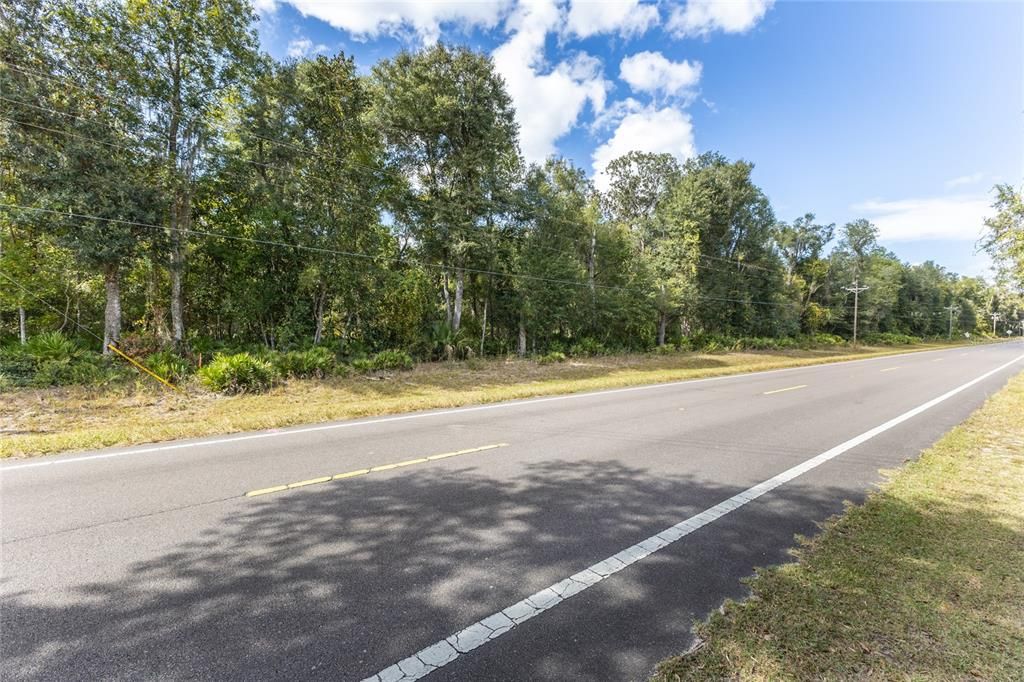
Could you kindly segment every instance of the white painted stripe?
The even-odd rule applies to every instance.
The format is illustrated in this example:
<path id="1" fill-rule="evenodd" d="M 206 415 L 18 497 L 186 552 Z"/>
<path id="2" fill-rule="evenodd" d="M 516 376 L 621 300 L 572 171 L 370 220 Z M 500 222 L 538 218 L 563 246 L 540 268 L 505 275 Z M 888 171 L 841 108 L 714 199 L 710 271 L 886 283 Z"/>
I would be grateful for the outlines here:
<path id="1" fill-rule="evenodd" d="M 685 536 L 855 447 L 937 405 L 976 384 L 1024 359 L 1022 355 L 1013 360 L 879 425 L 699 513 L 613 555 L 461 630 L 364 680 L 363 682 L 408 682 L 419 679 L 484 644 L 497 638 L 519 625 Z"/>
<path id="2" fill-rule="evenodd" d="M 953 349 L 936 349 L 928 351 L 917 351 L 828 363 L 815 364 L 704 378 L 561 395 L 502 402 L 484 405 L 421 412 L 357 421 L 350 421 L 306 427 L 277 429 L 243 435 L 151 446 L 122 451 L 90 455 L 69 456 L 61 459 L 50 459 L 0 467 L 0 473 L 64 464 L 77 463 L 135 455 L 233 443 L 260 439 L 273 438 L 305 433 L 367 426 L 385 423 L 529 405 L 547 402 L 592 398 L 621 393 L 659 389 L 711 382 L 746 378 L 802 370 L 810 370 L 856 363 L 892 359 L 893 355 L 913 356 L 941 352 L 948 352 Z"/>

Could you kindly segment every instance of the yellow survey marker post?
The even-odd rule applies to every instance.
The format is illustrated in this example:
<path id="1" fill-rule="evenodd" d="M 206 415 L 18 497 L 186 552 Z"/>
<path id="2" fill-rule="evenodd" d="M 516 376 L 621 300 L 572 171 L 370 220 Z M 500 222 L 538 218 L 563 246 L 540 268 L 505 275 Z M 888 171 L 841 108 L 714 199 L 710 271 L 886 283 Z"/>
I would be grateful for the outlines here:
<path id="1" fill-rule="evenodd" d="M 125 359 L 135 367 L 144 372 L 158 381 L 166 387 L 184 395 L 184 391 L 156 374 L 134 359 L 122 351 L 111 343 L 106 346 L 112 351 Z"/>

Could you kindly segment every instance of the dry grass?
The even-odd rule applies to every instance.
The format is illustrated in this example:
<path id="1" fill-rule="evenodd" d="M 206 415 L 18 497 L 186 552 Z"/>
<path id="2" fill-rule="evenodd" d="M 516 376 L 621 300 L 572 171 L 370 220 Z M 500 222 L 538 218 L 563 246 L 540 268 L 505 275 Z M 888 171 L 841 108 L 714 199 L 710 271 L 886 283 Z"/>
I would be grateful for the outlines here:
<path id="1" fill-rule="evenodd" d="M 318 380 L 292 380 L 262 395 L 220 396 L 194 388 L 185 396 L 167 394 L 141 381 L 132 388 L 107 389 L 71 388 L 39 390 L 24 389 L 3 394 L 0 406 L 0 457 L 18 457 L 278 427 L 332 420 L 585 391 L 838 361 L 853 358 L 934 349 L 939 345 L 922 344 L 914 347 L 812 350 L 713 354 L 632 355 L 596 358 L 542 366 L 527 360 L 494 360 L 420 365 L 410 372 Z"/>
<path id="2" fill-rule="evenodd" d="M 703 643 L 691 653 L 661 663 L 655 682 L 714 679 L 771 680 L 1024 680 L 1024 375 L 1019 375 L 964 424 L 952 431 L 916 461 L 894 473 L 884 489 L 829 523 L 817 538 L 803 542 L 795 563 L 760 571 L 749 582 L 751 597 L 743 603 L 731 602 L 696 629 Z"/>

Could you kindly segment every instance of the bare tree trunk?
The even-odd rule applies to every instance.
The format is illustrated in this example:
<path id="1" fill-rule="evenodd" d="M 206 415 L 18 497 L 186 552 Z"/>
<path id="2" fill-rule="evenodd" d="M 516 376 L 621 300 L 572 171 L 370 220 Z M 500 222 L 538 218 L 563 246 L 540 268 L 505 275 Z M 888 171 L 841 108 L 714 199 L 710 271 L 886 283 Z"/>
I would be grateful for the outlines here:
<path id="1" fill-rule="evenodd" d="M 171 286 L 171 299 L 170 303 L 172 327 L 172 341 L 175 348 L 180 349 L 184 344 L 183 295 L 182 283 L 185 260 L 186 237 L 188 226 L 188 200 L 183 197 L 179 197 L 172 212 L 170 268 Z"/>
<path id="2" fill-rule="evenodd" d="M 520 317 L 518 337 L 518 345 L 517 352 L 520 357 L 525 357 L 527 349 L 527 334 L 524 322 Z"/>
<path id="3" fill-rule="evenodd" d="M 595 281 L 596 259 L 596 229 L 594 229 L 591 234 L 590 247 L 587 264 L 588 270 L 589 287 L 591 291 L 592 297 L 595 293 Z"/>
<path id="4" fill-rule="evenodd" d="M 668 317 L 664 312 L 659 312 L 657 344 L 660 347 L 665 345 L 666 329 L 667 327 Z"/>
<path id="5" fill-rule="evenodd" d="M 162 346 L 166 345 L 170 339 L 170 331 L 167 327 L 166 320 L 166 310 L 161 303 L 161 295 L 159 283 L 158 254 L 155 249 L 150 258 L 146 289 L 146 295 L 150 312 L 150 320 L 149 331 L 154 334 Z"/>
<path id="6" fill-rule="evenodd" d="M 324 310 L 327 290 L 322 289 L 318 294 L 315 304 L 315 318 L 316 326 L 313 343 L 314 345 L 318 345 L 322 340 L 324 316 Z"/>
<path id="7" fill-rule="evenodd" d="M 18 312 L 19 310 L 19 336 L 21 345 L 25 345 L 27 343 L 26 312 L 24 307 L 19 305 Z"/>
<path id="8" fill-rule="evenodd" d="M 446 321 L 449 328 L 452 326 L 452 309 L 449 288 L 449 281 L 447 273 L 446 271 L 443 276 L 442 285 L 442 292 L 444 301 L 446 316 Z"/>
<path id="9" fill-rule="evenodd" d="M 70 320 L 70 307 L 72 298 L 70 294 L 66 292 L 65 297 L 66 302 L 61 325 L 58 331 L 63 332 Z"/>
<path id="10" fill-rule="evenodd" d="M 464 283 L 464 270 L 460 267 L 456 269 L 455 277 L 456 279 L 456 284 L 454 304 L 452 315 L 452 329 L 455 333 L 460 329 L 463 305 Z"/>
<path id="11" fill-rule="evenodd" d="M 480 357 L 484 357 L 484 346 L 485 342 L 487 319 L 488 301 L 485 297 L 484 303 L 481 328 L 480 349 Z"/>
<path id="12" fill-rule="evenodd" d="M 106 304 L 104 318 L 104 328 L 103 355 L 110 355 L 109 345 L 120 341 L 122 311 L 121 306 L 119 268 L 118 264 L 106 264 L 104 268 L 104 277 L 106 297 Z"/>

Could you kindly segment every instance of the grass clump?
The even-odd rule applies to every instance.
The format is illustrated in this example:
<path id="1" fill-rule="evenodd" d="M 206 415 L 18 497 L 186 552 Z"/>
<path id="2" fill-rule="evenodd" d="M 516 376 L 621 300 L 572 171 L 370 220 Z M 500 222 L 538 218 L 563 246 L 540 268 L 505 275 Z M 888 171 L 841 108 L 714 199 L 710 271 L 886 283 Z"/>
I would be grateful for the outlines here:
<path id="1" fill-rule="evenodd" d="M 1018 375 L 980 410 L 909 465 L 894 474 L 882 490 L 827 524 L 819 537 L 802 542 L 796 563 L 760 570 L 748 582 L 752 597 L 743 603 L 730 602 L 697 628 L 700 643 L 691 653 L 662 662 L 654 678 L 656 682 L 692 680 L 815 680 L 824 679 L 1019 680 L 1024 667 L 1024 442 L 1024 375 Z"/>
<path id="2" fill-rule="evenodd" d="M 213 391 L 226 394 L 251 393 L 259 393 L 265 391 L 271 387 L 277 375 L 273 366 L 269 361 L 258 358 L 248 353 L 240 353 L 231 355 L 219 355 L 208 365 L 199 370 L 198 375 L 202 384 L 207 388 Z"/>
<path id="3" fill-rule="evenodd" d="M 149 355 L 145 360 L 144 364 L 147 368 L 158 376 L 174 384 L 183 383 L 193 372 L 192 366 L 188 360 L 170 351 L 164 350 Z"/>
<path id="4" fill-rule="evenodd" d="M 283 352 L 273 355 L 273 363 L 276 370 L 282 377 L 301 378 L 324 378 L 335 374 L 338 369 L 337 359 L 333 352 L 321 345 L 307 350 Z"/>
<path id="5" fill-rule="evenodd" d="M 371 368 L 375 370 L 411 370 L 414 365 L 414 361 L 410 355 L 404 351 L 398 350 L 386 350 L 376 354 L 371 361 Z"/>
<path id="6" fill-rule="evenodd" d="M 566 354 L 560 351 L 552 351 L 548 353 L 540 356 L 536 360 L 539 365 L 545 365 L 565 362 L 567 358 Z"/>

